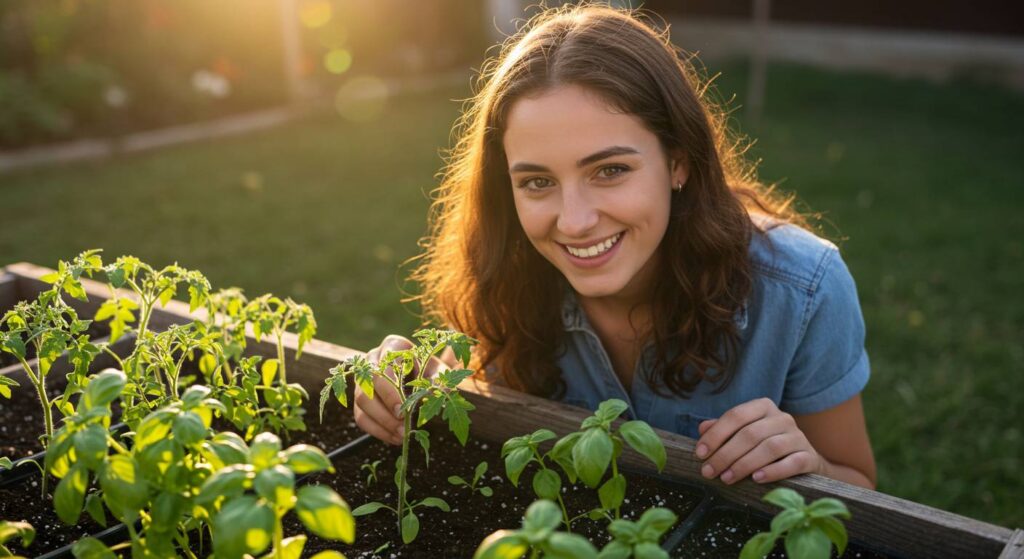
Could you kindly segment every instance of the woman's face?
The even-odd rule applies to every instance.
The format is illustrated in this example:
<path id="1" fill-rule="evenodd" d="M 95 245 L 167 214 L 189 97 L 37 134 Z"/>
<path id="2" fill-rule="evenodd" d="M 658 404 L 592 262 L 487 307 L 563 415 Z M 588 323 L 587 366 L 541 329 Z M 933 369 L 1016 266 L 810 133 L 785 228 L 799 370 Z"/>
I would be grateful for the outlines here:
<path id="1" fill-rule="evenodd" d="M 562 273 L 582 298 L 614 297 L 634 303 L 646 299 L 657 267 L 656 253 L 668 225 L 673 184 L 687 181 L 683 166 L 670 163 L 657 137 L 635 116 L 618 113 L 594 94 L 578 86 L 559 86 L 534 97 L 522 98 L 511 106 L 503 139 L 519 222 L 534 247 Z"/>

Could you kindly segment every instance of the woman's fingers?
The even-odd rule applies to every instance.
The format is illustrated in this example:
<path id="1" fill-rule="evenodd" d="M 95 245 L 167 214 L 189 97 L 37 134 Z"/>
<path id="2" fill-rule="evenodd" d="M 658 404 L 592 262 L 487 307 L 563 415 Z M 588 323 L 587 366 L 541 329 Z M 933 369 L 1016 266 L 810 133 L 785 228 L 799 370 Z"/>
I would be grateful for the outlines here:
<path id="1" fill-rule="evenodd" d="M 763 418 L 743 427 L 731 437 L 728 441 L 709 456 L 702 468 L 702 475 L 708 478 L 719 476 L 733 468 L 735 463 L 757 449 L 764 441 L 787 432 L 785 419 L 780 416 L 772 416 Z M 722 478 L 726 482 L 732 481 L 726 478 Z"/>
<path id="2" fill-rule="evenodd" d="M 357 410 L 356 415 L 356 423 L 362 430 L 374 437 L 384 442 L 395 445 L 399 445 L 403 442 L 400 429 L 392 430 L 383 426 L 375 421 L 369 414 L 364 413 L 360 414 Z"/>
<path id="3" fill-rule="evenodd" d="M 734 462 L 722 471 L 719 477 L 725 484 L 732 484 L 756 473 L 760 472 L 755 481 L 764 481 L 764 468 L 780 462 L 795 454 L 801 453 L 810 455 L 807 449 L 806 439 L 799 433 L 786 432 L 765 438 L 757 446 Z M 807 472 L 810 465 L 799 460 L 795 462 L 786 462 L 780 471 L 786 473 L 785 477 Z M 797 466 L 798 470 L 793 470 L 789 466 Z"/>
<path id="4" fill-rule="evenodd" d="M 806 450 L 792 453 L 782 459 L 757 469 L 751 474 L 755 482 L 762 483 L 773 482 L 804 473 L 812 473 L 817 471 L 817 465 L 820 459 L 813 450 Z"/>
<path id="5" fill-rule="evenodd" d="M 774 405 L 769 399 L 760 399 L 741 404 L 729 410 L 716 421 L 705 421 L 698 428 L 703 430 L 695 450 L 698 458 L 706 459 L 712 456 L 739 431 L 748 425 L 763 418 Z"/>

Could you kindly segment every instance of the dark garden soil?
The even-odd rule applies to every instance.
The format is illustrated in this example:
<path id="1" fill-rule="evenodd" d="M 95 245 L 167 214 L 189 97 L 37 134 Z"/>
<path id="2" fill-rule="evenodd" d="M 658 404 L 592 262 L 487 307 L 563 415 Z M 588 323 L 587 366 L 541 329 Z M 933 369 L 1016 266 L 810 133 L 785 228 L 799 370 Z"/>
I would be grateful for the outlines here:
<path id="1" fill-rule="evenodd" d="M 357 518 L 356 544 L 346 545 L 311 536 L 303 556 L 327 549 L 340 549 L 348 558 L 371 557 L 470 557 L 483 539 L 497 529 L 519 529 L 526 508 L 535 498 L 530 485 L 534 470 L 532 466 L 521 476 L 519 488 L 513 487 L 504 474 L 504 463 L 500 456 L 501 444 L 470 439 L 465 448 L 461 447 L 451 434 L 439 424 L 431 429 L 430 464 L 427 468 L 421 449 L 414 441 L 409 475 L 413 501 L 429 496 L 440 497 L 450 505 L 451 513 L 428 507 L 416 508 L 421 527 L 418 538 L 410 545 L 402 546 L 394 514 L 384 509 L 370 515 Z M 335 460 L 336 474 L 319 474 L 311 479 L 311 483 L 330 485 L 354 508 L 375 499 L 392 507 L 397 495 L 393 481 L 395 460 L 401 449 L 374 441 Z M 682 519 L 695 508 L 702 496 L 700 491 L 635 473 L 628 475 L 627 497 L 622 511 L 625 518 L 635 518 L 650 506 L 669 507 Z M 570 515 L 582 514 L 598 505 L 596 491 L 580 485 L 563 488 L 563 497 Z M 477 464 L 484 460 L 490 465 L 480 484 L 493 488 L 494 496 L 488 497 L 448 483 L 447 478 L 454 474 L 470 480 Z M 600 547 L 608 540 L 603 523 L 584 518 L 574 523 L 573 530 L 582 534 Z M 294 515 L 285 517 L 285 534 L 290 535 L 306 531 Z M 381 460 L 377 473 L 377 481 L 367 485 L 367 471 L 360 466 Z"/>
<path id="2" fill-rule="evenodd" d="M 691 559 L 735 559 L 746 542 L 757 533 L 770 531 L 770 519 L 750 511 L 728 507 L 718 507 L 710 510 L 680 544 L 671 553 L 672 557 Z M 874 559 L 891 558 L 892 556 L 878 553 L 851 543 L 842 557 L 846 559 Z M 767 559 L 785 559 L 786 555 L 781 539 L 769 555 Z M 833 546 L 832 558 L 838 557 Z"/>
<path id="3" fill-rule="evenodd" d="M 44 499 L 41 494 L 40 478 L 36 477 L 23 484 L 13 488 L 0 488 L 0 519 L 26 521 L 36 529 L 35 541 L 27 548 L 20 548 L 20 542 L 12 542 L 11 549 L 16 555 L 23 555 L 27 557 L 35 557 L 73 543 L 83 537 L 96 534 L 105 528 L 95 523 L 84 511 L 77 525 L 72 527 L 66 526 L 57 516 L 54 510 L 52 492 L 58 481 L 52 478 L 48 487 L 48 494 Z M 117 524 L 116 520 L 108 517 L 108 523 Z"/>

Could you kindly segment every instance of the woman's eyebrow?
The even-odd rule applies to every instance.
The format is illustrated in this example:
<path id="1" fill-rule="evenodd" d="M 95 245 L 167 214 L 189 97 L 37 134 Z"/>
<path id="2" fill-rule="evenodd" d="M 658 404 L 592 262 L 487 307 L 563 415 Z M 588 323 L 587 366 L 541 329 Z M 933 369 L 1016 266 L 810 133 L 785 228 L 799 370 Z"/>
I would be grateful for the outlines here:
<path id="1" fill-rule="evenodd" d="M 618 155 L 624 155 L 637 154 L 640 152 L 634 148 L 626 146 L 613 146 L 601 150 L 585 157 L 576 162 L 576 167 L 581 168 L 601 160 Z M 540 164 L 525 162 L 518 162 L 510 167 L 510 173 L 523 172 L 551 172 L 548 168 Z"/>

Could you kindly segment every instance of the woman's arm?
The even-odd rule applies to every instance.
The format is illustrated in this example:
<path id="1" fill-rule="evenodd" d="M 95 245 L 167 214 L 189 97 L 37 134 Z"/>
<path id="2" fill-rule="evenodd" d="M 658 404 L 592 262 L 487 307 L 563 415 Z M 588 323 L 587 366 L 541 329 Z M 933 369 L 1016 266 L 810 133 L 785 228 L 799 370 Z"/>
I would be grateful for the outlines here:
<path id="1" fill-rule="evenodd" d="M 795 417 L 780 410 L 770 399 L 764 398 L 744 403 L 729 410 L 718 419 L 704 421 L 699 427 L 700 437 L 696 449 L 697 458 L 705 459 L 701 474 L 710 479 L 717 477 L 728 485 L 750 476 L 758 483 L 772 482 L 803 473 L 815 473 L 871 489 L 875 487 L 875 466 L 865 424 L 859 395 L 826 411 Z"/>
<path id="2" fill-rule="evenodd" d="M 860 394 L 843 403 L 823 412 L 795 417 L 796 424 L 822 458 L 822 467 L 817 473 L 831 478 L 874 489 L 877 482 L 875 462 L 866 427 Z"/>

